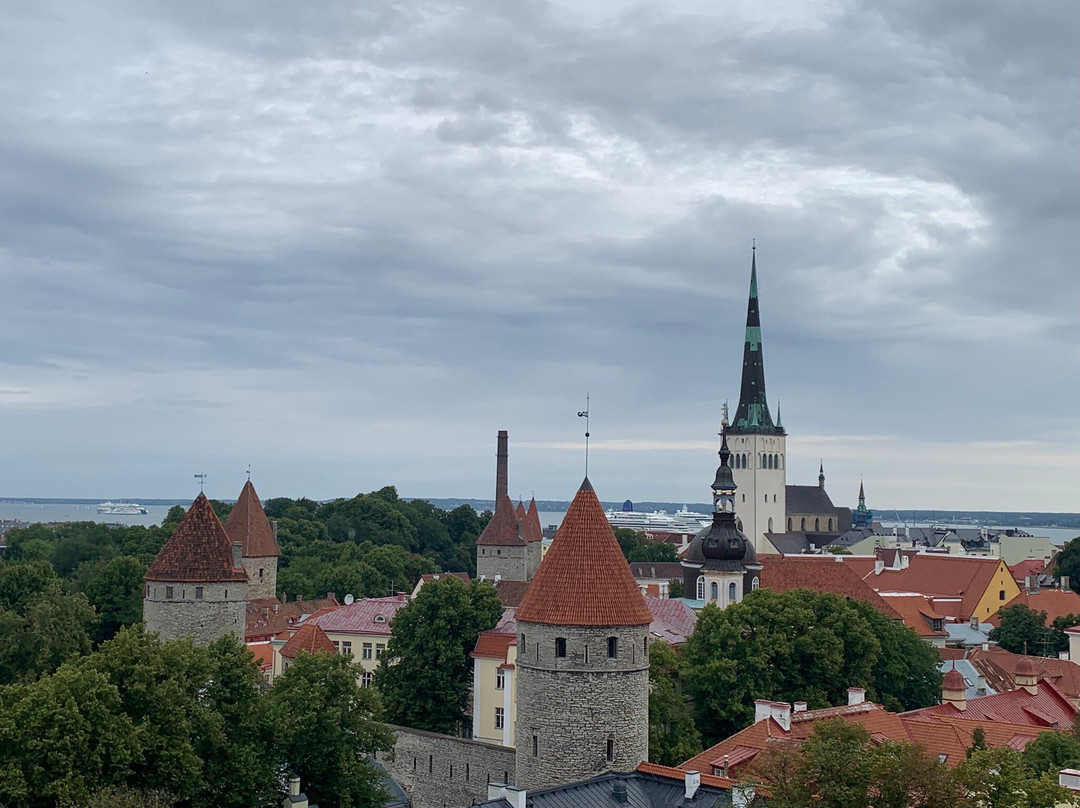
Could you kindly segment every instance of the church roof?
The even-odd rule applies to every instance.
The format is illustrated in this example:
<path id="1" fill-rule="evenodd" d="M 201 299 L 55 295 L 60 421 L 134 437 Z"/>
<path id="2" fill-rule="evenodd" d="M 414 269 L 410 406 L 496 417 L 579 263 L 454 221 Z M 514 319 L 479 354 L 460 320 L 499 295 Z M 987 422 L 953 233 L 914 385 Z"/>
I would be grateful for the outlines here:
<path id="1" fill-rule="evenodd" d="M 207 498 L 200 492 L 171 537 L 163 545 L 144 576 L 146 580 L 173 582 L 214 582 L 247 581 L 248 577 L 243 569 L 234 568 L 231 541 Z"/>
<path id="2" fill-rule="evenodd" d="M 294 660 L 302 650 L 311 653 L 321 651 L 332 653 L 339 653 L 322 628 L 315 624 L 305 623 L 299 627 L 295 634 L 287 641 L 280 651 L 281 656 Z"/>
<path id="3" fill-rule="evenodd" d="M 606 626 L 649 625 L 652 617 L 590 482 L 586 478 L 571 504 L 547 553 L 516 612 L 517 620 L 555 625 Z"/>
<path id="4" fill-rule="evenodd" d="M 752 261 L 751 282 L 747 314 L 740 397 L 734 420 L 729 428 L 732 433 L 753 434 L 783 434 L 783 428 L 773 422 L 766 399 L 760 320 L 758 301 L 755 251 Z"/>
<path id="5" fill-rule="evenodd" d="M 242 556 L 246 558 L 280 556 L 280 551 L 275 538 L 272 526 L 266 516 L 258 496 L 249 479 L 244 486 L 239 497 L 225 523 L 225 529 L 230 539 L 242 543 Z"/>
<path id="6" fill-rule="evenodd" d="M 819 486 L 793 485 L 785 485 L 786 509 L 788 514 L 819 514 L 827 516 L 835 516 L 836 508 L 825 490 Z"/>
<path id="7" fill-rule="evenodd" d="M 523 546 L 527 543 L 522 534 L 521 526 L 512 503 L 508 496 L 504 495 L 497 501 L 494 513 L 478 539 L 477 544 L 485 546 Z"/>

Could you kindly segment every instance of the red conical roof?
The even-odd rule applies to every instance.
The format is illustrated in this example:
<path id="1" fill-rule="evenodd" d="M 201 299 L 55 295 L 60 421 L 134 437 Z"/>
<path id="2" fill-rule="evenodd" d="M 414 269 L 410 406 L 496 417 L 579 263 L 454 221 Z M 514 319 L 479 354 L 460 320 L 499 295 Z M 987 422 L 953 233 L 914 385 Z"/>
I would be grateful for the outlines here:
<path id="1" fill-rule="evenodd" d="M 224 527 L 230 539 L 241 543 L 243 556 L 247 558 L 279 556 L 280 551 L 275 539 L 272 526 L 265 514 L 258 496 L 250 480 L 248 480 L 228 517 Z"/>
<path id="2" fill-rule="evenodd" d="M 508 496 L 504 496 L 497 502 L 493 516 L 482 532 L 478 540 L 478 545 L 493 546 L 522 546 L 527 543 L 522 534 L 521 526 L 516 515 L 514 507 Z"/>
<path id="3" fill-rule="evenodd" d="M 586 478 L 576 495 L 538 571 L 516 612 L 517 620 L 555 625 L 601 626 L 649 625 L 652 617 L 593 488 Z"/>
<path id="4" fill-rule="evenodd" d="M 206 496 L 200 493 L 173 534 L 161 549 L 143 577 L 147 580 L 174 582 L 211 582 L 248 581 L 247 576 L 243 569 L 234 568 L 231 541 Z"/>
<path id="5" fill-rule="evenodd" d="M 944 674 L 942 687 L 944 690 L 959 691 L 966 690 L 966 684 L 962 675 L 954 667 Z"/>
<path id="6" fill-rule="evenodd" d="M 543 529 L 540 520 L 536 503 L 535 498 L 532 498 L 527 510 L 526 532 L 528 542 L 540 541 L 543 539 Z"/>

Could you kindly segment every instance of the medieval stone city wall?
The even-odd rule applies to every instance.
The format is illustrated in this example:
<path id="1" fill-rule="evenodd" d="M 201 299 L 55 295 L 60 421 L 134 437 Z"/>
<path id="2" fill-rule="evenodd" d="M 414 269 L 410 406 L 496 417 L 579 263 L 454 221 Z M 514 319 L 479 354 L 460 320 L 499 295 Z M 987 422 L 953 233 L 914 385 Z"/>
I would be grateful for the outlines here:
<path id="1" fill-rule="evenodd" d="M 522 581 L 530 580 L 529 570 L 530 564 L 530 546 L 482 546 L 478 548 L 477 565 L 477 576 L 492 581 L 498 576 L 505 580 Z M 540 542 L 534 542 L 538 554 Z M 540 564 L 537 559 L 536 566 Z"/>
<path id="2" fill-rule="evenodd" d="M 411 797 L 413 808 L 467 808 L 476 800 L 487 800 L 487 783 L 513 784 L 515 779 L 515 753 L 513 748 L 413 729 L 393 726 L 397 738 L 392 755 L 379 755 L 381 760 L 393 778 L 397 780 Z"/>
<path id="3" fill-rule="evenodd" d="M 246 584 L 241 581 L 225 583 L 217 582 L 200 583 L 148 581 L 143 604 L 143 617 L 148 631 L 160 634 L 162 640 L 171 640 L 190 635 L 196 645 L 204 646 L 219 638 L 231 634 L 243 643 L 246 617 Z M 197 587 L 201 589 L 202 598 L 197 598 Z M 171 587 L 172 597 L 168 596 Z"/>
<path id="4" fill-rule="evenodd" d="M 267 557 L 243 557 L 241 561 L 244 569 L 249 579 L 247 597 L 250 600 L 261 598 L 277 596 L 276 584 L 277 576 L 277 557 L 271 556 Z"/>

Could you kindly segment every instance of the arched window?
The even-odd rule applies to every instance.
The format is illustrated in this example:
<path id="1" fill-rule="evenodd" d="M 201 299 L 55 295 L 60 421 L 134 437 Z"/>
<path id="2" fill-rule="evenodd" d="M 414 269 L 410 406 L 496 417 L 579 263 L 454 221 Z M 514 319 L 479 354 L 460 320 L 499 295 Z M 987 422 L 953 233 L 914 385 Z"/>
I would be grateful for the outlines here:
<path id="1" fill-rule="evenodd" d="M 789 532 L 792 531 L 792 519 L 789 517 L 787 520 L 787 529 Z"/>
<path id="2" fill-rule="evenodd" d="M 759 579 L 756 575 L 752 580 L 752 590 L 757 590 L 759 587 Z"/>
<path id="3" fill-rule="evenodd" d="M 704 601 L 705 597 L 705 581 L 704 576 L 699 576 L 697 580 L 696 591 L 696 599 Z"/>
<path id="4" fill-rule="evenodd" d="M 711 598 L 714 602 L 718 601 L 719 597 L 718 583 L 714 581 L 711 583 L 710 590 Z"/>
<path id="5" fill-rule="evenodd" d="M 736 584 L 732 581 L 728 586 L 728 602 L 732 603 L 736 602 Z"/>
<path id="6" fill-rule="evenodd" d="M 802 517 L 801 520 L 800 530 L 805 532 L 806 526 L 806 521 L 805 517 Z"/>
<path id="7" fill-rule="evenodd" d="M 819 532 L 820 530 L 820 520 L 816 518 L 815 519 L 815 532 Z"/>
<path id="8" fill-rule="evenodd" d="M 833 529 L 833 521 L 831 517 L 828 521 L 828 525 L 827 529 L 831 532 Z"/>
<path id="9" fill-rule="evenodd" d="M 772 532 L 773 530 L 773 519 L 771 516 L 768 520 L 768 532 Z"/>

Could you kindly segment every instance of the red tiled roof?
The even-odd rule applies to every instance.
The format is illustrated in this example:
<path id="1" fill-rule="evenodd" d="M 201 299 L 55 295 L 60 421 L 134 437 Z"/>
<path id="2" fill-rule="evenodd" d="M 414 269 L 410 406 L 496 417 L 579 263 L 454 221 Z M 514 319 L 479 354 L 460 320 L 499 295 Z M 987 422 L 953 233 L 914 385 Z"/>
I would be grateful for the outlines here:
<path id="1" fill-rule="evenodd" d="M 248 643 L 245 645 L 253 654 L 256 662 L 259 666 L 261 670 L 266 670 L 273 666 L 273 649 L 269 641 L 262 642 Z"/>
<path id="2" fill-rule="evenodd" d="M 1045 611 L 1047 615 L 1046 624 L 1050 625 L 1055 618 L 1071 615 L 1080 615 L 1080 595 L 1070 590 L 1043 588 L 1036 593 L 1030 593 L 1022 588 L 1019 595 L 1008 603 L 1005 607 L 1022 604 L 1036 611 Z M 1000 623 L 1000 610 L 985 620 L 997 627 Z"/>
<path id="3" fill-rule="evenodd" d="M 951 597 L 960 597 L 960 605 L 957 616 L 961 619 L 969 619 L 1003 562 L 998 558 L 987 558 L 972 556 L 957 556 L 938 554 L 918 554 L 910 557 L 907 569 L 886 569 L 881 572 L 868 574 L 864 579 L 877 592 L 917 592 L 928 596 Z M 941 610 L 935 601 L 935 608 Z"/>
<path id="4" fill-rule="evenodd" d="M 281 555 L 272 528 L 252 484 L 248 479 L 225 523 L 225 531 L 232 541 L 242 542 L 242 554 L 245 558 L 258 557 L 275 557 Z"/>
<path id="5" fill-rule="evenodd" d="M 759 559 L 763 567 L 761 575 L 761 586 L 776 592 L 783 592 L 795 589 L 805 589 L 836 594 L 842 597 L 864 601 L 892 620 L 903 620 L 902 615 L 865 583 L 843 560 L 845 556 L 771 556 Z"/>
<path id="6" fill-rule="evenodd" d="M 1028 559 L 1009 566 L 1010 573 L 1012 573 L 1014 579 L 1021 585 L 1025 583 L 1028 576 L 1042 574 L 1046 568 L 1046 564 L 1044 560 L 1040 559 Z"/>
<path id="7" fill-rule="evenodd" d="M 301 626 L 282 648 L 280 652 L 281 656 L 293 659 L 302 651 L 313 653 L 321 651 L 337 654 L 337 650 L 324 631 L 317 625 L 306 623 Z"/>
<path id="8" fill-rule="evenodd" d="M 284 603 L 273 597 L 250 599 L 246 607 L 245 641 L 249 642 L 275 637 L 283 631 L 297 624 L 304 618 L 318 613 L 323 609 L 331 610 L 339 607 L 338 601 L 333 597 L 311 600 L 300 600 Z"/>
<path id="9" fill-rule="evenodd" d="M 527 543 L 522 534 L 521 526 L 512 503 L 508 496 L 504 495 L 496 504 L 494 513 L 478 539 L 477 544 L 484 546 L 522 546 Z"/>
<path id="10" fill-rule="evenodd" d="M 1020 689 L 973 698 L 966 701 L 966 707 L 962 712 L 953 704 L 937 705 L 903 713 L 904 717 L 911 716 L 943 715 L 1002 722 L 1038 727 L 1054 727 L 1066 731 L 1072 728 L 1077 709 L 1068 698 L 1051 683 L 1045 680 L 1038 682 L 1036 694 Z"/>
<path id="11" fill-rule="evenodd" d="M 516 607 L 520 605 L 528 589 L 531 582 L 527 581 L 513 581 L 505 579 L 501 579 L 493 584 L 504 607 Z"/>
<path id="12" fill-rule="evenodd" d="M 497 634 L 486 632 L 479 635 L 475 648 L 471 653 L 472 658 L 485 658 L 496 659 L 506 661 L 507 653 L 509 647 L 516 644 L 516 639 L 515 635 Z"/>
<path id="13" fill-rule="evenodd" d="M 426 583 L 432 580 L 439 580 L 444 577 L 455 577 L 461 580 L 466 584 L 471 584 L 471 579 L 468 572 L 439 572 L 441 573 L 425 574 L 420 575 L 419 581 Z"/>
<path id="14" fill-rule="evenodd" d="M 925 596 L 915 593 L 882 593 L 881 597 L 901 615 L 905 624 L 922 637 L 946 636 L 947 632 L 943 628 L 938 631 L 934 631 L 931 620 L 943 620 L 944 616 L 937 612 Z"/>
<path id="15" fill-rule="evenodd" d="M 636 770 L 643 773 L 670 778 L 684 783 L 686 771 L 682 769 L 648 762 L 638 763 Z M 730 789 L 736 785 L 736 781 L 728 778 L 716 776 L 706 771 L 701 771 L 701 785 L 719 788 Z M 768 796 L 765 791 L 759 788 L 756 792 Z"/>
<path id="16" fill-rule="evenodd" d="M 536 503 L 535 498 L 532 498 L 527 509 L 526 532 L 526 539 L 531 542 L 543 540 L 543 529 L 540 520 Z"/>
<path id="17" fill-rule="evenodd" d="M 145 580 L 172 582 L 218 582 L 247 581 L 248 577 L 242 568 L 234 568 L 231 541 L 205 495 L 200 493 L 173 534 L 161 548 L 144 576 Z"/>
<path id="18" fill-rule="evenodd" d="M 555 625 L 606 626 L 649 625 L 652 618 L 592 486 L 586 478 L 576 495 L 537 573 L 517 610 L 517 620 Z"/>
<path id="19" fill-rule="evenodd" d="M 993 689 L 1000 692 L 1017 689 L 1016 678 L 1022 657 L 997 647 L 984 650 L 978 648 L 968 651 L 966 657 Z M 1034 657 L 1030 658 L 1040 679 L 1045 679 L 1053 683 L 1057 689 L 1070 699 L 1080 699 L 1080 665 L 1072 661 L 1055 658 Z M 964 654 L 961 650 L 959 658 L 963 658 Z"/>
<path id="20" fill-rule="evenodd" d="M 325 631 L 339 633 L 352 633 L 390 636 L 390 623 L 398 610 L 407 604 L 404 595 L 390 597 L 363 599 L 322 614 L 314 614 L 305 620 L 303 625 L 317 625 Z"/>
<path id="21" fill-rule="evenodd" d="M 650 627 L 650 634 L 672 645 L 678 645 L 685 642 L 696 626 L 697 614 L 694 610 L 681 600 L 645 596 L 645 602 L 653 617 Z"/>

